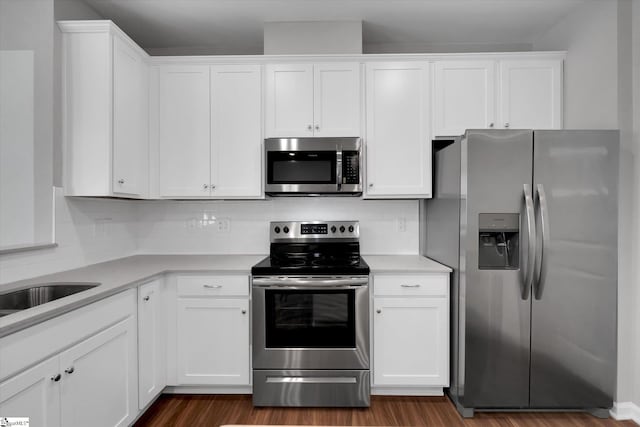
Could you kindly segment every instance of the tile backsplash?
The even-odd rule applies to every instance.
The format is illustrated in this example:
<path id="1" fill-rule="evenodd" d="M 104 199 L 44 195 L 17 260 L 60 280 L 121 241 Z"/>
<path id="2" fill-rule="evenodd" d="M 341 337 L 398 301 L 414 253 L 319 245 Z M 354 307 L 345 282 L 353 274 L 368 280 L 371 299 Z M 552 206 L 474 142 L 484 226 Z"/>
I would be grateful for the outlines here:
<path id="1" fill-rule="evenodd" d="M 136 254 L 267 254 L 269 250 L 269 220 L 359 220 L 361 228 L 361 250 L 363 254 L 418 254 L 418 202 L 414 200 L 366 200 L 344 197 L 296 197 L 249 201 L 140 201 L 91 198 L 66 198 L 58 188 L 56 194 L 56 248 L 0 255 L 0 284 L 74 268 Z"/>

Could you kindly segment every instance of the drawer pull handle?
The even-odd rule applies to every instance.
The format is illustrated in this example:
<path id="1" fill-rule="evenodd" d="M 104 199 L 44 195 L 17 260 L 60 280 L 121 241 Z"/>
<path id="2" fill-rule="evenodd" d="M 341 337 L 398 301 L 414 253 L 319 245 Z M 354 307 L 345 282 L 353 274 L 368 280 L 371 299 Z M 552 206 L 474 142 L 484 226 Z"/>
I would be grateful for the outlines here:
<path id="1" fill-rule="evenodd" d="M 408 285 L 410 284 L 401 284 L 401 287 L 406 288 L 419 288 L 420 286 L 420 284 Z"/>
<path id="2" fill-rule="evenodd" d="M 218 289 L 222 288 L 222 285 L 204 285 L 204 288 L 213 289 Z"/>

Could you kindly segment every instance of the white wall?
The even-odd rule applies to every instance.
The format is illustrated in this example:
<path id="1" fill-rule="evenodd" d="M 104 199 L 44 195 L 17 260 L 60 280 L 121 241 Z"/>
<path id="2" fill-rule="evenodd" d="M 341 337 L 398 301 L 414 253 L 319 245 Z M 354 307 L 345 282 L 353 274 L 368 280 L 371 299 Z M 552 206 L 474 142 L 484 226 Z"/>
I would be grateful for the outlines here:
<path id="1" fill-rule="evenodd" d="M 634 345 L 633 359 L 635 371 L 633 377 L 633 402 L 640 408 L 640 269 L 638 265 L 639 261 L 640 231 L 640 167 L 638 163 L 640 158 L 640 1 L 633 1 L 632 12 L 632 44 L 631 49 L 633 53 L 632 62 L 633 100 L 633 140 L 636 163 L 633 185 L 633 193 L 635 197 L 634 212 L 635 224 L 633 239 L 635 245 L 633 253 L 634 257 L 632 261 L 634 266 L 633 278 L 634 286 L 633 305 L 635 317 L 632 321 L 634 328 L 632 341 Z"/>
<path id="2" fill-rule="evenodd" d="M 361 200 L 346 197 L 340 198 L 319 197 L 315 198 L 294 198 L 288 197 L 257 201 L 189 202 L 155 201 L 139 202 L 138 207 L 138 252 L 143 253 L 164 253 L 267 254 L 269 250 L 269 221 L 285 220 L 359 220 L 361 228 L 361 253 L 366 254 L 418 254 L 418 202 L 414 200 L 384 201 Z M 213 216 L 217 219 L 228 219 L 231 225 L 228 232 L 218 232 L 218 222 L 205 220 Z M 398 231 L 398 219 L 405 222 L 405 231 Z"/>
<path id="3" fill-rule="evenodd" d="M 2 255 L 0 259 L 0 284 L 79 267 L 89 264 L 105 261 L 133 254 L 136 248 L 136 235 L 137 219 L 135 202 L 120 200 L 63 198 L 61 189 L 57 189 L 56 195 L 55 224 L 57 247 L 48 249 Z"/>

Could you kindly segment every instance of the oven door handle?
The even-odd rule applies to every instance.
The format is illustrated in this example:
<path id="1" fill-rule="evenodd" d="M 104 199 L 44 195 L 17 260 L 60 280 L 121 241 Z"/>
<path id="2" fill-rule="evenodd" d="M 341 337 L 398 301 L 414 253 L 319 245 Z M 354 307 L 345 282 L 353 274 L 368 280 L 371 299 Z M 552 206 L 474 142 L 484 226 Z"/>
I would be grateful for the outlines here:
<path id="1" fill-rule="evenodd" d="M 327 288 L 336 289 L 353 289 L 369 285 L 368 284 L 368 278 L 347 278 L 331 279 L 309 278 L 253 278 L 253 286 L 263 288 L 312 288 L 318 288 L 323 289 Z"/>

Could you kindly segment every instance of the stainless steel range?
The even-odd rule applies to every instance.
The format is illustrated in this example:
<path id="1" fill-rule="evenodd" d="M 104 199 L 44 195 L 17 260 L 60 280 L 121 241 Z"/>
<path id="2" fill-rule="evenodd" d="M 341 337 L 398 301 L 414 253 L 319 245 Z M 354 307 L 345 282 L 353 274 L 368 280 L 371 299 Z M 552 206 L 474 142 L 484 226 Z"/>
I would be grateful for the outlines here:
<path id="1" fill-rule="evenodd" d="M 271 222 L 270 227 L 270 255 L 252 268 L 253 322 L 253 402 L 255 406 L 345 406 L 352 407 L 369 406 L 370 396 L 369 365 L 369 290 L 368 283 L 369 267 L 359 255 L 359 225 L 357 221 L 309 221 L 305 222 Z"/>

